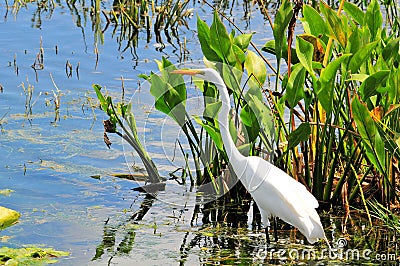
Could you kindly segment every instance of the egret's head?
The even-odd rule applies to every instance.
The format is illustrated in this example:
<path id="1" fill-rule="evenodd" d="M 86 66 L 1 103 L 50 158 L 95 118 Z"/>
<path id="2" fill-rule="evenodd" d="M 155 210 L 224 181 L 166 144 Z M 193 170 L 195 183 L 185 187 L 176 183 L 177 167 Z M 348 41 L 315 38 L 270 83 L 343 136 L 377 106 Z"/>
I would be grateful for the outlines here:
<path id="1" fill-rule="evenodd" d="M 214 83 L 216 85 L 222 85 L 223 83 L 222 79 L 220 76 L 218 72 L 213 69 L 209 68 L 204 68 L 206 69 L 180 69 L 172 71 L 171 73 L 176 74 L 188 75 L 197 77 L 204 80 Z"/>

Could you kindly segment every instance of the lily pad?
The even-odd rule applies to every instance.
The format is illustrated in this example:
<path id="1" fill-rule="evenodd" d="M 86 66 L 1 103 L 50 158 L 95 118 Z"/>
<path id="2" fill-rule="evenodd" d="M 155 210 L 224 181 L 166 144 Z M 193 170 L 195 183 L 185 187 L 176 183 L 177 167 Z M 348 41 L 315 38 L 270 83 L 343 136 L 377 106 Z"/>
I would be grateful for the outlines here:
<path id="1" fill-rule="evenodd" d="M 12 225 L 13 224 L 19 219 L 20 215 L 19 213 L 13 210 L 0 206 L 0 230 L 1 230 Z"/>

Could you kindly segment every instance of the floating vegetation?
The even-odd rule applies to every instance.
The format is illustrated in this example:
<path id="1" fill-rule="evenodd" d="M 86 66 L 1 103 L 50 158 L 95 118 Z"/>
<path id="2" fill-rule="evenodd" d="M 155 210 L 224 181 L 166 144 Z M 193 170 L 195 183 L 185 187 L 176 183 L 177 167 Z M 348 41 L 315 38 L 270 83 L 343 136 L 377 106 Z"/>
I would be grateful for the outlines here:
<path id="1" fill-rule="evenodd" d="M 18 220 L 20 216 L 20 215 L 17 211 L 0 206 L 0 230 L 2 230 L 16 223 Z"/>
<path id="2" fill-rule="evenodd" d="M 11 193 L 15 192 L 14 190 L 10 189 L 0 189 L 0 195 L 6 196 L 10 196 L 11 194 Z"/>
<path id="3" fill-rule="evenodd" d="M 0 265 L 43 265 L 52 264 L 57 262 L 56 258 L 64 257 L 69 255 L 69 252 L 59 251 L 55 250 L 51 248 L 31 247 L 18 248 L 0 247 Z"/>

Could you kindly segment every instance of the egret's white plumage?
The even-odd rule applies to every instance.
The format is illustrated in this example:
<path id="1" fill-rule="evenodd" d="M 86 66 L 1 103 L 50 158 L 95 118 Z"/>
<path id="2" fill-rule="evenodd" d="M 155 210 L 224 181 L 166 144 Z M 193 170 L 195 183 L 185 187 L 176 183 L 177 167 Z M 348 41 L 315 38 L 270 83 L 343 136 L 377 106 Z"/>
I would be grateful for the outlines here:
<path id="1" fill-rule="evenodd" d="M 172 73 L 191 75 L 195 76 L 215 84 L 219 91 L 222 104 L 218 119 L 221 134 L 225 149 L 231 165 L 235 173 L 246 188 L 250 193 L 257 204 L 261 213 L 262 221 L 266 227 L 270 226 L 269 217 L 277 217 L 299 229 L 301 233 L 305 236 L 310 243 L 314 243 L 319 239 L 326 239 L 324 231 L 318 213 L 315 211 L 318 206 L 318 202 L 312 194 L 301 184 L 281 170 L 262 158 L 254 156 L 245 157 L 239 152 L 230 135 L 229 130 L 229 120 L 230 101 L 228 92 L 224 83 L 218 72 L 208 68 L 199 70 L 177 70 Z"/>

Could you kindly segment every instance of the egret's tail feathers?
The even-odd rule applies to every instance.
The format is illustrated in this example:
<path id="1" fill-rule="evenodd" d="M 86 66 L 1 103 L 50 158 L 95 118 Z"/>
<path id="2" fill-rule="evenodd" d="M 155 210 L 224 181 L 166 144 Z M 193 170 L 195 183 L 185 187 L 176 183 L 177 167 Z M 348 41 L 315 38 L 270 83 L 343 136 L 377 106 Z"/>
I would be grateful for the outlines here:
<path id="1" fill-rule="evenodd" d="M 323 230 L 322 225 L 321 227 L 317 227 L 312 231 L 310 235 L 305 235 L 308 241 L 308 242 L 312 244 L 316 242 L 320 239 L 325 239 L 326 237 Z"/>
<path id="2" fill-rule="evenodd" d="M 300 232 L 307 238 L 308 242 L 312 244 L 316 242 L 320 239 L 322 239 L 326 238 L 324 230 L 322 224 L 321 224 L 319 216 L 311 215 L 310 216 L 303 220 L 303 228 L 299 227 Z M 316 212 L 315 210 L 312 211 Z"/>

